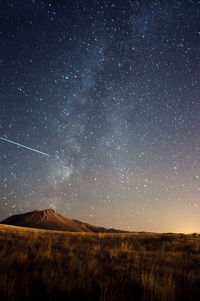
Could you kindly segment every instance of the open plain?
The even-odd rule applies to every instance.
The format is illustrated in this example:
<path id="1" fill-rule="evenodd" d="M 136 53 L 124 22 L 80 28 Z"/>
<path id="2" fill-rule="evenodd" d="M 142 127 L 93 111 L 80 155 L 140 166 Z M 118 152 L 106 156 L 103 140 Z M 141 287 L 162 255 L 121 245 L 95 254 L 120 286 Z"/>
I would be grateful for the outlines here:
<path id="1" fill-rule="evenodd" d="M 10 301 L 15 300 L 58 300 L 125 301 L 140 300 L 144 301 L 159 300 L 175 300 L 196 301 L 200 300 L 200 235 L 137 233 L 81 233 L 35 229 L 4 225 L 0 225 L 0 300 Z"/>

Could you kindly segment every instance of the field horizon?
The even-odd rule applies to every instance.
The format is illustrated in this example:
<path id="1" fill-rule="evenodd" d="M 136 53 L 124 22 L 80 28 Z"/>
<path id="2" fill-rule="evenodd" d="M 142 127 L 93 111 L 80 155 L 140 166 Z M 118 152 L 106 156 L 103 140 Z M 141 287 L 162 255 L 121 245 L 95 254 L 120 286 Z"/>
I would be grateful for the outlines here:
<path id="1" fill-rule="evenodd" d="M 140 230 L 126 230 L 122 228 L 111 228 L 99 225 L 94 225 L 90 223 L 81 221 L 73 218 L 62 215 L 58 212 L 50 208 L 40 210 L 36 209 L 35 210 L 22 213 L 18 213 L 10 216 L 0 221 L 0 224 L 4 224 L 23 227 L 27 228 L 48 230 L 57 231 L 80 232 L 106 233 L 137 233 L 160 234 L 183 234 L 187 235 L 194 234 L 199 234 L 199 232 L 197 231 L 154 231 L 142 229 Z"/>

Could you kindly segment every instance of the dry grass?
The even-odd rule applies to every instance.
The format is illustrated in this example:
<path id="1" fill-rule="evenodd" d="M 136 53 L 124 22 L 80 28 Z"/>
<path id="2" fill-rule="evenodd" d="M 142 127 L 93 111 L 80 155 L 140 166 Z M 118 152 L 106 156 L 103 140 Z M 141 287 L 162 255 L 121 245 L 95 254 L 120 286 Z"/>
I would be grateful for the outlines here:
<path id="1" fill-rule="evenodd" d="M 107 234 L 73 233 L 39 230 L 0 225 L 0 300 L 61 300 L 124 301 L 140 300 L 145 301 L 157 300 L 164 301 L 183 300 L 187 301 L 192 300 L 196 301 L 200 300 L 200 236 L 167 234 Z"/>

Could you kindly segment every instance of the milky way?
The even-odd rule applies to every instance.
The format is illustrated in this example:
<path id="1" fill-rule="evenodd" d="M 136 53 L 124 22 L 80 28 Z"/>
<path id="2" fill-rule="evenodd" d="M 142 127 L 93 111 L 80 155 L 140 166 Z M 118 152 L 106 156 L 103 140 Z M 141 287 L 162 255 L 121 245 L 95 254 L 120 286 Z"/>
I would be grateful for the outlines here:
<path id="1" fill-rule="evenodd" d="M 0 33 L 1 46 L 0 65 L 1 78 L 0 87 L 0 114 L 1 118 L 0 136 L 22 143 L 28 147 L 32 147 L 53 156 L 48 158 L 1 141 L 0 146 L 1 171 L 0 204 L 0 220 L 11 214 L 46 208 L 52 208 L 64 215 L 94 224 L 131 230 L 192 232 L 200 231 L 200 134 L 200 93 L 199 89 L 200 51 L 200 2 L 196 0 L 171 1 L 55 1 L 17 0 L 1 3 L 0 18 L 1 22 Z"/>

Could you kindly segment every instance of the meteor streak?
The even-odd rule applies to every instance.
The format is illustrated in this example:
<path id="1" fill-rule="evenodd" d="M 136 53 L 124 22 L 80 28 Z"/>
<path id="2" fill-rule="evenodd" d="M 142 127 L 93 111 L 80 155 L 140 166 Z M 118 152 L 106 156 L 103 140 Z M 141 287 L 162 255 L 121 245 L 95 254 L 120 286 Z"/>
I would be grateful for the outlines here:
<path id="1" fill-rule="evenodd" d="M 52 156 L 48 154 L 32 148 L 26 146 L 16 142 L 10 140 L 2 137 L 0 137 L 1 140 L 11 143 L 16 145 L 27 149 L 35 152 L 39 153 L 48 157 Z"/>

